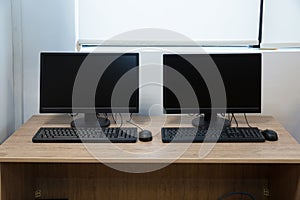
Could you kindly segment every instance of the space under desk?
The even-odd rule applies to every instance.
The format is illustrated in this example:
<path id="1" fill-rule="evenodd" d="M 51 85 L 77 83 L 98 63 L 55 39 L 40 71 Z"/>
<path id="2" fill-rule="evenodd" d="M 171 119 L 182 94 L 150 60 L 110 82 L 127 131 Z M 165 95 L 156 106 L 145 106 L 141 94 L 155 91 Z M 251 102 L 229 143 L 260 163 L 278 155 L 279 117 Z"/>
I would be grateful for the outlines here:
<path id="1" fill-rule="evenodd" d="M 154 137 L 152 142 L 143 143 L 139 141 L 131 144 L 113 144 L 98 143 L 94 144 L 50 143 L 31 143 L 32 137 L 40 127 L 68 127 L 71 119 L 68 115 L 35 115 L 29 120 L 1 145 L 0 150 L 1 174 L 1 200 L 13 199 L 67 199 L 71 200 L 86 199 L 176 199 L 217 199 L 224 194 L 231 192 L 247 192 L 252 194 L 258 199 L 286 199 L 293 200 L 300 199 L 300 146 L 286 130 L 273 118 L 269 116 L 248 116 L 251 125 L 263 129 L 268 128 L 277 131 L 280 139 L 276 142 L 254 143 L 228 143 L 206 144 L 197 143 L 191 144 L 165 144 L 161 142 L 160 130 L 161 126 L 178 126 L 178 116 L 158 117 L 133 117 L 134 121 L 143 127 L 152 131 Z M 180 120 L 181 126 L 190 126 L 192 117 L 187 116 Z M 238 117 L 239 126 L 245 126 L 243 117 Z M 152 171 L 145 173 L 127 173 L 132 172 L 139 172 Z M 133 125 L 123 124 L 127 127 Z"/>

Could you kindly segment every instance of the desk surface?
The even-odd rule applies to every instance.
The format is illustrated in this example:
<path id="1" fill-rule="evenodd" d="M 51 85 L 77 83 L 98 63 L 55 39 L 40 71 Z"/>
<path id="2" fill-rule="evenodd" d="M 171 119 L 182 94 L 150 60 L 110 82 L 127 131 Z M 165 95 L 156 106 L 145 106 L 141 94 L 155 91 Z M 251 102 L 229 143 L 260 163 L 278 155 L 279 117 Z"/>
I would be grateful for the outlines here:
<path id="1" fill-rule="evenodd" d="M 281 124 L 272 117 L 268 116 L 248 116 L 249 123 L 262 129 L 270 128 L 276 131 L 279 136 L 279 141 L 274 142 L 256 143 L 221 143 L 213 144 L 209 143 L 179 144 L 167 144 L 161 142 L 160 129 L 163 126 L 178 126 L 178 120 L 181 120 L 181 126 L 191 126 L 192 117 L 186 116 L 181 118 L 177 116 L 151 117 L 135 117 L 132 119 L 145 129 L 151 130 L 154 136 L 153 141 L 145 143 L 139 141 L 131 144 L 112 144 L 98 143 L 94 144 L 50 143 L 31 143 L 32 137 L 40 127 L 68 127 L 71 120 L 70 116 L 62 115 L 35 115 L 20 128 L 0 146 L 0 162 L 45 162 L 78 163 L 95 163 L 99 162 L 106 163 L 167 163 L 171 162 L 176 163 L 300 163 L 300 146 L 292 136 L 283 128 Z M 246 126 L 243 116 L 239 116 L 238 119 L 240 126 Z M 126 128 L 133 125 L 125 124 Z M 118 126 L 114 124 L 110 126 Z"/>

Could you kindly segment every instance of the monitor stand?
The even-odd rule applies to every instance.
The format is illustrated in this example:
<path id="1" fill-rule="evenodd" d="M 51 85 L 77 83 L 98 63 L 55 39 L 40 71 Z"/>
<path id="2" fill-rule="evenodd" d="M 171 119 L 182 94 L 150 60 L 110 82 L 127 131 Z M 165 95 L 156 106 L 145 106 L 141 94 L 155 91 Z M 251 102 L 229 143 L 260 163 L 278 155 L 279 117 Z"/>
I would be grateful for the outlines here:
<path id="1" fill-rule="evenodd" d="M 196 118 L 192 120 L 192 125 L 196 127 L 203 128 L 208 128 L 209 126 L 214 127 L 220 127 L 223 123 L 223 127 L 230 127 L 231 125 L 231 124 L 230 120 L 228 120 L 222 117 L 217 116 L 217 114 L 212 115 L 211 113 L 205 113 L 204 116 L 201 116 Z M 212 119 L 210 118 L 213 117 Z"/>
<path id="2" fill-rule="evenodd" d="M 107 118 L 99 117 L 94 113 L 85 113 L 83 118 L 74 119 L 71 123 L 71 127 L 104 127 L 108 127 L 110 124 L 110 120 Z"/>

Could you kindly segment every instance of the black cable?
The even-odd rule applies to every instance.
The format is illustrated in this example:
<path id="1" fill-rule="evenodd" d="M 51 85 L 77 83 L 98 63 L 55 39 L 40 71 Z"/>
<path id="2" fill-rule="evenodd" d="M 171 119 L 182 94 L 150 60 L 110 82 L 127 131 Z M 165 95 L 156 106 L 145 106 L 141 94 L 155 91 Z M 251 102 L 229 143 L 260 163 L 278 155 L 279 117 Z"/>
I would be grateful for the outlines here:
<path id="1" fill-rule="evenodd" d="M 250 125 L 247 118 L 246 113 L 244 113 L 244 117 L 246 122 L 249 128 L 250 127 L 251 129 L 252 125 L 251 127 Z"/>
<path id="2" fill-rule="evenodd" d="M 112 118 L 115 124 L 117 123 L 113 113 L 111 114 L 112 116 Z"/>
<path id="3" fill-rule="evenodd" d="M 231 123 L 230 118 L 230 113 L 227 113 L 227 118 Z"/>
<path id="4" fill-rule="evenodd" d="M 230 124 L 232 123 L 233 115 L 231 113 Z"/>
<path id="5" fill-rule="evenodd" d="M 96 115 L 97 119 L 101 118 L 101 114 L 100 113 L 96 113 Z M 104 116 L 107 121 L 108 117 L 107 113 L 103 113 Z"/>
<path id="6" fill-rule="evenodd" d="M 220 113 L 221 116 L 224 121 L 225 123 L 226 121 L 226 113 Z M 218 115 L 217 116 L 218 118 Z"/>
<path id="7" fill-rule="evenodd" d="M 69 113 L 67 114 L 71 117 L 75 117 L 79 114 L 77 113 Z"/>
<path id="8" fill-rule="evenodd" d="M 233 112 L 232 114 L 233 118 L 236 124 L 236 128 L 237 127 L 239 126 L 236 118 Z"/>
<path id="9" fill-rule="evenodd" d="M 100 117 L 101 117 L 100 114 L 101 113 L 96 113 L 95 115 L 97 119 Z"/>
<path id="10" fill-rule="evenodd" d="M 120 129 L 122 127 L 123 123 L 123 118 L 120 112 L 119 114 L 121 121 L 121 123 L 119 127 Z"/>
<path id="11" fill-rule="evenodd" d="M 203 115 L 199 113 L 188 113 L 188 116 L 191 117 L 201 117 Z"/>
<path id="12" fill-rule="evenodd" d="M 140 126 L 136 124 L 131 121 L 132 119 L 132 113 L 130 113 L 130 119 L 126 121 L 129 123 L 135 126 L 143 131 L 144 129 L 140 127 Z"/>
<path id="13" fill-rule="evenodd" d="M 228 193 L 220 197 L 218 200 L 225 200 L 223 199 L 227 198 L 231 196 L 238 195 L 244 195 L 248 197 L 252 200 L 256 200 L 256 198 L 251 193 L 245 192 L 232 192 Z"/>
<path id="14" fill-rule="evenodd" d="M 134 122 L 128 121 L 127 122 L 135 126 L 141 130 L 143 131 L 145 129 L 143 129 L 139 126 L 138 125 L 133 123 Z"/>

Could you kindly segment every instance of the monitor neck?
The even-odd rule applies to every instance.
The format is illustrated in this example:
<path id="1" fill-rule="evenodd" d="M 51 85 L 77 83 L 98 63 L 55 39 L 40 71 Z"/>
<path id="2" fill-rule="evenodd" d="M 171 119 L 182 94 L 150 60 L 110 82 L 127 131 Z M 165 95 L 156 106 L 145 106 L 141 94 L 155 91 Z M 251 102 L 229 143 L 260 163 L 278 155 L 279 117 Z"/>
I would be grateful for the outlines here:
<path id="1" fill-rule="evenodd" d="M 218 116 L 217 113 L 207 112 L 202 116 L 198 117 L 192 120 L 192 125 L 199 128 L 207 128 L 211 126 L 212 127 L 218 127 L 222 126 L 225 127 L 229 127 L 231 126 L 231 122 L 225 118 L 221 117 Z"/>
<path id="2" fill-rule="evenodd" d="M 110 124 L 110 120 L 106 117 L 100 117 L 96 114 L 98 113 L 85 113 L 83 118 L 74 119 L 71 123 L 71 127 L 104 127 L 108 127 Z"/>

